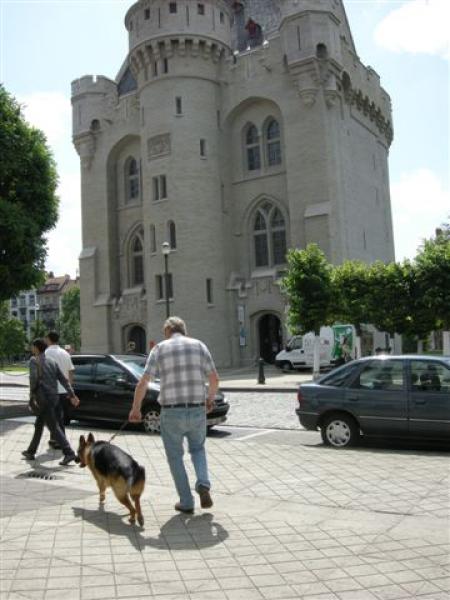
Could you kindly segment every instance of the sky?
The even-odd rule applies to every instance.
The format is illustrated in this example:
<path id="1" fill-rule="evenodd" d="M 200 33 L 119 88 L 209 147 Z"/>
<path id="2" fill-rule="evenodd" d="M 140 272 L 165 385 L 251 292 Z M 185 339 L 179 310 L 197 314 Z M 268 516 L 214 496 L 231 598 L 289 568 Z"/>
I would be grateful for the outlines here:
<path id="1" fill-rule="evenodd" d="M 392 98 L 394 138 L 389 157 L 390 181 L 396 260 L 414 257 L 422 240 L 431 237 L 442 222 L 450 220 L 449 167 L 449 46 L 450 0 L 343 0 L 358 54 L 365 65 L 369 65 L 380 75 L 382 85 Z M 86 74 L 115 77 L 126 57 L 128 38 L 122 19 L 133 0 L 0 0 L 0 82 L 22 103 L 27 120 L 44 131 L 57 163 L 59 175 L 60 218 L 57 227 L 49 234 L 47 268 L 57 274 L 76 274 L 81 246 L 80 181 L 79 159 L 71 142 L 70 82 Z"/>

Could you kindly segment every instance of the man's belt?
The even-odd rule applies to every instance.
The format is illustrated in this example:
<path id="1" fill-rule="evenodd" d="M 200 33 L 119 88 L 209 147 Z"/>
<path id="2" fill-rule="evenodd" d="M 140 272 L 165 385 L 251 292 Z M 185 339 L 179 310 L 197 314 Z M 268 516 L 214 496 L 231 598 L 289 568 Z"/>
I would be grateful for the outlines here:
<path id="1" fill-rule="evenodd" d="M 161 405 L 161 408 L 165 409 L 180 408 L 203 407 L 205 406 L 205 402 L 201 403 L 193 403 L 173 404 L 165 404 Z"/>

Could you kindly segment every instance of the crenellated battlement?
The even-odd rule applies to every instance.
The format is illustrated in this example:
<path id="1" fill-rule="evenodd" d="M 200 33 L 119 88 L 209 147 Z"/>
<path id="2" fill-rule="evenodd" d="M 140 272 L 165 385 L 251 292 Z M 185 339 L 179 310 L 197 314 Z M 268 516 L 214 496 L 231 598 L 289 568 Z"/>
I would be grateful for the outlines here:
<path id="1" fill-rule="evenodd" d="M 129 33 L 129 45 L 130 51 L 145 42 L 167 36 L 204 36 L 215 40 L 227 47 L 231 48 L 231 24 L 229 4 L 223 0 L 203 0 L 196 2 L 189 0 L 179 0 L 171 2 L 164 0 L 140 0 L 128 10 L 125 19 L 125 25 Z"/>
<path id="2" fill-rule="evenodd" d="M 83 94 L 107 94 L 116 92 L 117 88 L 116 82 L 104 76 L 87 75 L 73 81 L 72 81 L 71 85 L 72 99 Z"/>

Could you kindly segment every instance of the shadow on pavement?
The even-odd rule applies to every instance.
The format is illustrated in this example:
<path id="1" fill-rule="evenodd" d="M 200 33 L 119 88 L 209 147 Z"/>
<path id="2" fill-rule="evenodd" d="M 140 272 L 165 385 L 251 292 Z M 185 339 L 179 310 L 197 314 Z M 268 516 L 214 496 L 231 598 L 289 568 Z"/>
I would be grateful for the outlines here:
<path id="1" fill-rule="evenodd" d="M 360 452 L 372 452 L 376 451 L 385 452 L 391 451 L 410 452 L 417 454 L 429 455 L 431 453 L 450 453 L 450 442 L 440 440 L 404 439 L 380 438 L 365 438 L 363 437 L 357 446 L 346 448 L 333 448 L 322 443 L 312 444 L 308 444 L 302 443 L 302 445 L 319 449 L 335 452 L 355 451 Z"/>
<path id="2" fill-rule="evenodd" d="M 93 510 L 72 506 L 74 516 L 90 523 L 110 534 L 125 536 L 137 551 L 142 551 L 146 546 L 158 549 L 175 550 L 185 550 L 211 547 L 221 543 L 230 536 L 228 532 L 218 523 L 214 520 L 214 516 L 208 513 L 194 516 L 181 514 L 173 516 L 162 526 L 158 537 L 147 537 L 143 534 L 144 528 L 134 525 L 130 525 L 124 517 L 112 512 L 106 512 L 101 504 L 98 509 Z"/>

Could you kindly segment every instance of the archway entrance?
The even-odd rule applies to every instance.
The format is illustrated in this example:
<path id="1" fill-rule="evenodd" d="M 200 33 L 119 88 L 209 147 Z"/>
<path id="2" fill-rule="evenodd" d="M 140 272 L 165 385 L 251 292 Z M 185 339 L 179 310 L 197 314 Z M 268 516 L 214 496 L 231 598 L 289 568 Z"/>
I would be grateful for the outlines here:
<path id="1" fill-rule="evenodd" d="M 147 350 L 146 347 L 146 333 L 144 329 L 140 326 L 134 326 L 130 328 L 128 333 L 126 347 L 127 351 L 141 354 L 145 354 Z"/>
<path id="2" fill-rule="evenodd" d="M 282 349 L 282 329 L 280 320 L 275 314 L 265 314 L 259 319 L 258 326 L 259 345 L 260 357 L 264 359 L 266 363 L 273 363 L 276 355 Z"/>

